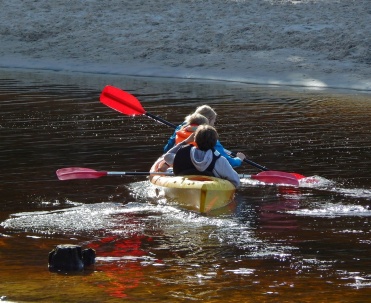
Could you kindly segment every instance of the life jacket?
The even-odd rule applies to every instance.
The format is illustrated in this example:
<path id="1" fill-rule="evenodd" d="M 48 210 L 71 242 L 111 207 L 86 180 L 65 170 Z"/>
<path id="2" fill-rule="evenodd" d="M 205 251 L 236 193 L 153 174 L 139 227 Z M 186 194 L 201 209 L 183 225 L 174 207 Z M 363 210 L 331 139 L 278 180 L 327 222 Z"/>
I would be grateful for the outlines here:
<path id="1" fill-rule="evenodd" d="M 196 127 L 199 125 L 195 124 L 192 124 L 188 126 L 180 129 L 180 130 L 176 132 L 175 145 L 183 141 L 189 137 L 193 132 L 186 129 L 190 126 L 192 127 Z M 192 141 L 194 142 L 188 143 L 191 144 L 197 147 L 197 146 L 196 142 Z"/>
<path id="2" fill-rule="evenodd" d="M 174 159 L 173 166 L 173 170 L 175 175 L 201 175 L 214 176 L 212 171 L 213 171 L 216 161 L 222 156 L 217 151 L 213 149 L 213 158 L 209 166 L 204 171 L 200 171 L 196 168 L 192 162 L 190 154 L 192 149 L 193 145 L 189 144 L 182 147 L 177 151 Z"/>

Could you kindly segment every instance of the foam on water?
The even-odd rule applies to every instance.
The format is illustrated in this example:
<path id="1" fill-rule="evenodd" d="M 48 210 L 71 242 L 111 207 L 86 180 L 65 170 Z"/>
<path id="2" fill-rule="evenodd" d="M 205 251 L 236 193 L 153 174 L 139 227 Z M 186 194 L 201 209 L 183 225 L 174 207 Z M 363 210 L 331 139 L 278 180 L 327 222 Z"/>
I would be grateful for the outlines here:
<path id="1" fill-rule="evenodd" d="M 96 239 L 110 235 L 124 238 L 128 236 L 148 234 L 149 231 L 162 234 L 172 238 L 172 242 L 181 247 L 188 243 L 189 247 L 203 247 L 204 243 L 208 241 L 208 247 L 213 247 L 217 250 L 226 251 L 232 246 L 240 250 L 241 255 L 247 254 L 251 256 L 260 257 L 272 256 L 280 259 L 290 257 L 290 252 L 296 248 L 285 245 L 278 245 L 266 242 L 255 237 L 252 227 L 248 224 L 241 222 L 234 216 L 227 216 L 209 217 L 193 212 L 184 210 L 167 204 L 163 201 L 159 204 L 154 203 L 153 194 L 153 189 L 149 186 L 148 181 L 131 183 L 129 186 L 133 194 L 140 202 L 130 202 L 126 204 L 106 202 L 91 204 L 82 204 L 74 202 L 76 206 L 66 209 L 57 210 L 13 213 L 8 219 L 0 224 L 9 234 L 26 232 L 33 236 L 57 235 L 62 234 L 70 238 L 78 235 Z"/>
<path id="2" fill-rule="evenodd" d="M 307 208 L 298 210 L 288 211 L 288 213 L 303 216 L 326 217 L 354 216 L 371 216 L 371 211 L 368 206 L 354 205 L 337 204 L 331 203 L 327 203 L 319 207 L 312 209 Z"/>

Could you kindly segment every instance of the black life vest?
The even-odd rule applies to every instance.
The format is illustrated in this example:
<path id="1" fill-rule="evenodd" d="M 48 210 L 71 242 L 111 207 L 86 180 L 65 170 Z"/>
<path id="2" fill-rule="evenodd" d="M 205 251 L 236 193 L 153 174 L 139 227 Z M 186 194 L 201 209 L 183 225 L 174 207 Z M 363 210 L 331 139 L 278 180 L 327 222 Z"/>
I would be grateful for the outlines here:
<path id="1" fill-rule="evenodd" d="M 176 153 L 173 164 L 173 170 L 175 175 L 201 175 L 214 176 L 212 172 L 214 168 L 215 164 L 217 160 L 221 156 L 218 152 L 213 149 L 213 158 L 209 166 L 204 171 L 200 171 L 196 168 L 192 162 L 190 154 L 192 149 L 193 145 L 185 145 L 180 148 Z"/>

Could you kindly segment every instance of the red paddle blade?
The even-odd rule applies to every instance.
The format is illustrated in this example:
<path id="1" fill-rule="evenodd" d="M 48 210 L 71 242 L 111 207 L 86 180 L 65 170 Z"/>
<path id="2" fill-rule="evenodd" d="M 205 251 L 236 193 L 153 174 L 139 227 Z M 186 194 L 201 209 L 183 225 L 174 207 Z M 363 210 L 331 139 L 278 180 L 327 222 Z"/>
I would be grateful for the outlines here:
<path id="1" fill-rule="evenodd" d="M 284 172 L 276 171 L 264 171 L 255 175 L 251 176 L 251 178 L 265 183 L 280 184 L 285 184 L 290 185 L 299 186 L 299 182 L 297 178 L 292 174 Z"/>
<path id="2" fill-rule="evenodd" d="M 120 89 L 113 86 L 107 85 L 103 90 L 100 96 L 100 101 L 107 106 L 119 112 L 130 116 L 137 115 L 141 115 L 146 113 L 138 99 L 134 96 Z"/>
<path id="3" fill-rule="evenodd" d="M 107 175 L 107 172 L 99 172 L 92 169 L 86 168 L 74 167 L 71 167 L 67 168 L 57 169 L 56 173 L 59 180 L 83 179 L 90 179 L 99 178 Z"/>
<path id="4" fill-rule="evenodd" d="M 293 175 L 299 180 L 303 178 L 305 178 L 305 176 L 301 174 L 297 173 L 289 173 Z"/>

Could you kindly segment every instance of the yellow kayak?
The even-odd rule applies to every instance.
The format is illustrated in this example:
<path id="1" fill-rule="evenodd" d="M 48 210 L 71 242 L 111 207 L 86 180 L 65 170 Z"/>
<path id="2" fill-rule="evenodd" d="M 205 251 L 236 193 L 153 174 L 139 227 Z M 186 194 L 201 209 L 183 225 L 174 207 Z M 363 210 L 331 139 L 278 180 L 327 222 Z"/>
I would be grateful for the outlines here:
<path id="1" fill-rule="evenodd" d="M 236 189 L 232 183 L 227 180 L 209 176 L 192 175 L 182 176 L 151 175 L 150 182 L 155 185 L 161 187 L 167 198 L 173 200 L 178 204 L 187 209 L 202 213 L 206 213 L 225 206 L 232 202 Z"/>

